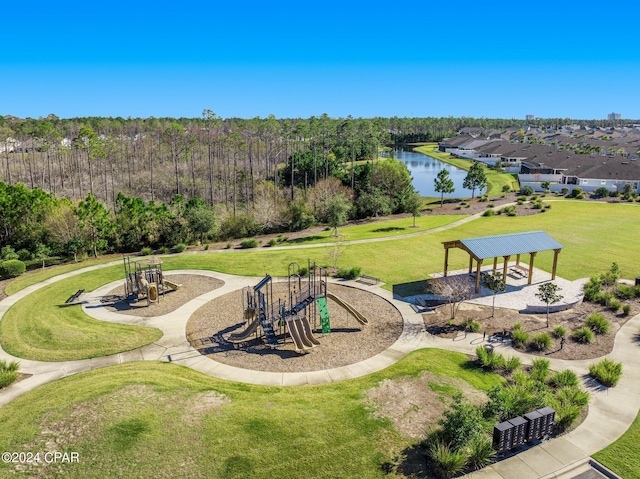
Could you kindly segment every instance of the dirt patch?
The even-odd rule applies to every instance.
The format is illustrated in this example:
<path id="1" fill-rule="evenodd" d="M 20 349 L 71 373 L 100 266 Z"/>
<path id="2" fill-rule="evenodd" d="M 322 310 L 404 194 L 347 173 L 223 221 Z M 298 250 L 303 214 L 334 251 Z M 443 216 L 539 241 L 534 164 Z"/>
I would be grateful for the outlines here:
<path id="1" fill-rule="evenodd" d="M 551 346 L 544 352 L 528 347 L 526 352 L 547 357 L 576 360 L 597 358 L 612 352 L 616 333 L 625 322 L 640 311 L 640 303 L 633 301 L 631 314 L 627 316 L 615 313 L 600 305 L 585 301 L 573 309 L 549 314 L 549 327 L 547 327 L 546 314 L 522 314 L 515 310 L 500 308 L 495 308 L 495 313 L 492 318 L 492 307 L 462 303 L 454 321 L 450 321 L 450 308 L 446 305 L 435 308 L 434 313 L 422 314 L 427 332 L 443 338 L 454 338 L 465 333 L 462 324 L 468 318 L 480 323 L 481 327 L 480 333 L 485 334 L 488 341 L 510 340 L 510 333 L 515 323 L 520 323 L 524 331 L 528 332 L 531 336 L 546 332 L 550 334 L 556 326 L 563 326 L 567 332 L 566 342 L 561 346 L 561 340 L 552 336 Z M 591 344 L 583 344 L 573 340 L 570 336 L 572 331 L 583 326 L 587 316 L 595 311 L 604 315 L 611 324 L 611 330 L 608 334 L 596 336 L 596 341 Z"/>
<path id="2" fill-rule="evenodd" d="M 441 419 L 451 400 L 451 396 L 443 392 L 452 388 L 461 391 L 471 404 L 480 405 L 486 402 L 487 398 L 485 393 L 474 388 L 464 381 L 457 378 L 443 377 L 425 371 L 418 377 L 402 377 L 385 380 L 378 386 L 365 392 L 374 410 L 373 415 L 377 418 L 387 418 L 392 421 L 397 431 L 404 436 L 417 439 L 425 436 L 429 428 L 437 425 L 438 420 Z"/>
<path id="3" fill-rule="evenodd" d="M 331 334 L 322 335 L 319 313 L 312 303 L 307 316 L 315 336 L 321 344 L 306 354 L 297 353 L 291 340 L 282 327 L 276 332 L 281 334 L 280 347 L 272 350 L 253 334 L 249 340 L 234 347 L 227 339 L 231 333 L 244 331 L 248 324 L 244 321 L 242 291 L 236 291 L 212 300 L 194 313 L 187 324 L 187 338 L 193 347 L 203 354 L 223 363 L 252 370 L 282 372 L 302 372 L 330 369 L 355 363 L 374 356 L 392 345 L 401 334 L 403 326 L 402 316 L 393 305 L 379 296 L 364 290 L 329 283 L 328 290 L 360 312 L 368 321 L 369 325 L 362 325 L 343 308 L 331 300 L 327 301 L 331 325 Z M 287 282 L 273 284 L 273 304 L 278 304 L 278 299 L 289 302 Z"/>
<path id="4" fill-rule="evenodd" d="M 102 298 L 103 305 L 109 311 L 142 317 L 153 317 L 167 314 L 177 309 L 196 297 L 223 286 L 225 281 L 207 276 L 194 274 L 170 274 L 164 273 L 165 278 L 182 286 L 177 290 L 166 288 L 164 294 L 159 295 L 159 302 L 148 305 L 146 300 L 131 302 L 125 297 L 124 284 L 111 291 Z"/>

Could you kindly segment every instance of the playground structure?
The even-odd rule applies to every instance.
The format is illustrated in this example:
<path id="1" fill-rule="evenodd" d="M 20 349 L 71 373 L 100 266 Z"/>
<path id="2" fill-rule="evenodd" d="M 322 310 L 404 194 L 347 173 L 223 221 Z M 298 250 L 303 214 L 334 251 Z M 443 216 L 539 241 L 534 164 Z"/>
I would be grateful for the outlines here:
<path id="1" fill-rule="evenodd" d="M 133 260 L 129 257 L 123 255 L 123 259 L 125 274 L 125 296 L 128 298 L 134 298 L 134 302 L 146 299 L 148 305 L 159 302 L 161 294 L 163 296 L 167 288 L 178 290 L 182 285 L 164 279 L 162 269 L 162 262 L 158 257 L 154 256 L 149 259 Z"/>
<path id="2" fill-rule="evenodd" d="M 304 278 L 300 273 L 299 263 L 291 263 L 288 268 L 288 301 L 280 299 L 276 302 L 273 298 L 272 277 L 267 274 L 257 285 L 245 287 L 242 292 L 244 318 L 247 322 L 247 326 L 242 332 L 231 334 L 228 339 L 232 343 L 237 344 L 263 336 L 268 346 L 276 349 L 281 345 L 280 340 L 286 341 L 287 334 L 291 337 L 296 352 L 307 352 L 320 343 L 313 333 L 313 329 L 317 329 L 316 318 L 320 317 L 322 335 L 327 334 L 331 331 L 327 299 L 331 299 L 350 313 L 361 324 L 368 324 L 367 319 L 354 308 L 327 291 L 327 268 L 320 267 L 308 259 L 308 275 Z M 314 327 L 310 325 L 310 317 L 313 321 Z"/>

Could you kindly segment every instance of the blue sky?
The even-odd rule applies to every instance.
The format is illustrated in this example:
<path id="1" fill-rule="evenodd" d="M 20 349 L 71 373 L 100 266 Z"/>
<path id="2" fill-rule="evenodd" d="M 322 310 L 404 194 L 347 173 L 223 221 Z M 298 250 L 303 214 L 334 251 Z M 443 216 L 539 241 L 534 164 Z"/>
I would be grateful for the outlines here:
<path id="1" fill-rule="evenodd" d="M 539 117 L 602 118 L 614 110 L 626 118 L 640 118 L 640 51 L 637 38 L 637 22 L 640 6 L 635 0 L 609 3 L 566 0 L 526 2 L 411 1 L 377 2 L 321 1 L 224 2 L 195 0 L 182 2 L 116 1 L 100 2 L 6 2 L 2 10 L 2 41 L 0 45 L 0 114 L 22 117 L 56 116 L 198 117 L 206 107 L 223 117 L 306 117 L 326 113 L 332 117 L 413 116 L 459 116 L 521 118 L 530 113 Z"/>

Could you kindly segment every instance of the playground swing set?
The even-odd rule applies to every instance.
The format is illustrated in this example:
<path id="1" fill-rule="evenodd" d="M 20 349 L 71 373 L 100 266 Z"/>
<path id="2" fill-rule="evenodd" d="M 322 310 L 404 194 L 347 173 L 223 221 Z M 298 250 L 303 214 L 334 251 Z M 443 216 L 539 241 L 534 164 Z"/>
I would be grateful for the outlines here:
<path id="1" fill-rule="evenodd" d="M 320 267 L 308 259 L 308 277 L 302 277 L 298 263 L 291 263 L 288 268 L 288 301 L 273 301 L 272 278 L 268 273 L 257 285 L 243 288 L 242 295 L 244 316 L 247 326 L 242 332 L 231 334 L 228 339 L 234 345 L 248 341 L 254 338 L 264 338 L 268 346 L 274 349 L 286 342 L 287 336 L 291 337 L 296 353 L 306 353 L 321 342 L 312 334 L 317 327 L 316 320 L 319 312 L 322 335 L 327 334 L 331 331 L 327 299 L 331 299 L 350 313 L 360 324 L 368 324 L 367 319 L 351 306 L 334 295 L 327 292 L 327 268 Z M 313 330 L 309 321 L 310 316 L 315 323 Z"/>
<path id="2" fill-rule="evenodd" d="M 158 303 L 167 289 L 178 290 L 182 285 L 170 281 L 164 278 L 162 270 L 162 260 L 154 255 L 151 259 L 133 260 L 127 256 L 123 256 L 124 269 L 125 273 L 125 296 L 131 300 L 136 301 L 147 300 L 147 306 L 153 303 Z"/>

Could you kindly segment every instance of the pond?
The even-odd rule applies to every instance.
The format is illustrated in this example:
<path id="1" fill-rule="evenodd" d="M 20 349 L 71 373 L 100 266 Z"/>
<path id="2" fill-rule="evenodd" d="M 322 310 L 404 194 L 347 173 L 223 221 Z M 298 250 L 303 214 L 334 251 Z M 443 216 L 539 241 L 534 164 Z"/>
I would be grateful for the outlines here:
<path id="1" fill-rule="evenodd" d="M 455 189 L 454 193 L 444 195 L 444 198 L 470 198 L 472 193 L 469 189 L 463 188 L 463 183 L 466 176 L 467 172 L 433 158 L 429 156 L 411 151 L 399 150 L 395 150 L 394 155 L 397 160 L 403 162 L 407 167 L 413 179 L 413 185 L 416 190 L 421 196 L 430 197 L 439 197 L 442 195 L 435 191 L 435 187 L 434 180 L 442 169 L 446 169 L 449 173 L 449 177 L 453 180 Z"/>

